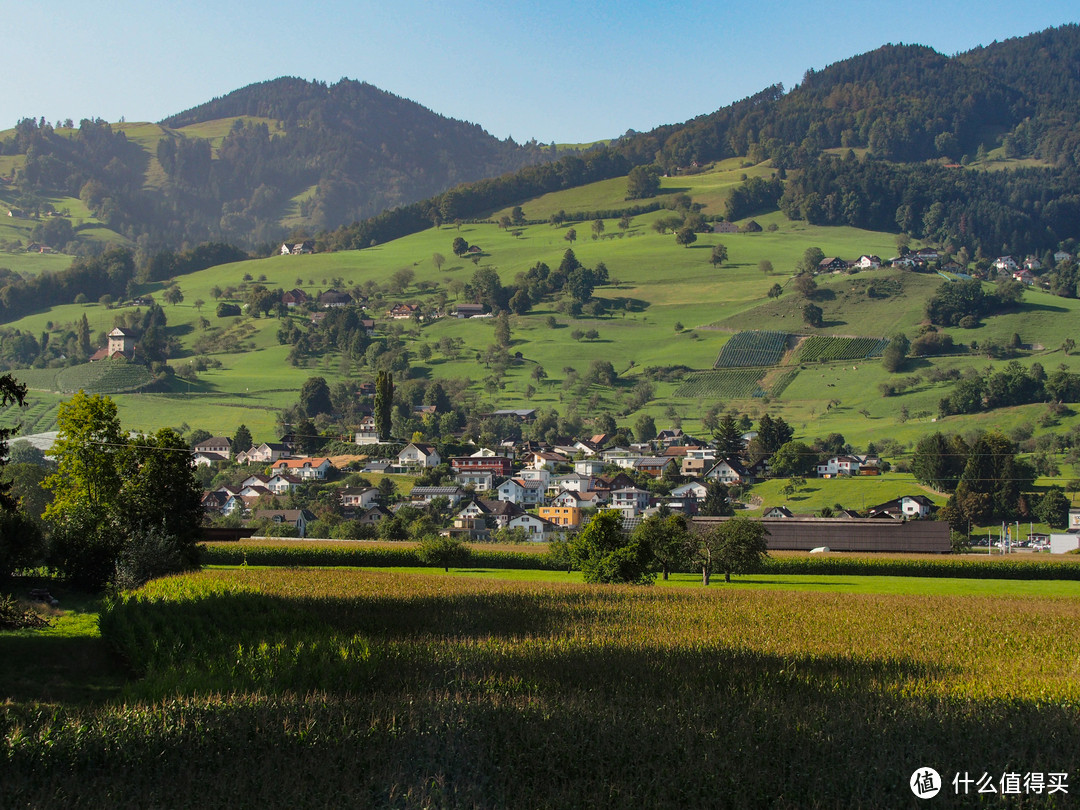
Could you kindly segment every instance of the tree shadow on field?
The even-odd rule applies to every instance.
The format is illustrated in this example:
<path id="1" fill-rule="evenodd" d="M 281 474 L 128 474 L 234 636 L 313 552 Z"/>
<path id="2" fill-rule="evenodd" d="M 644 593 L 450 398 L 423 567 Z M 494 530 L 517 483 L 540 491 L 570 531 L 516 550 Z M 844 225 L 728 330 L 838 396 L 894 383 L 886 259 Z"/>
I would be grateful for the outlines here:
<path id="1" fill-rule="evenodd" d="M 788 581 L 739 577 L 732 580 L 732 584 L 736 584 L 750 586 L 767 586 L 790 585 Z M 829 580 L 827 581 L 800 581 L 798 586 L 814 586 L 844 588 L 849 587 L 853 587 L 856 583 L 837 580 Z"/>
<path id="2" fill-rule="evenodd" d="M 1048 304 L 1023 301 L 1015 311 L 1023 313 L 1038 313 L 1042 312 L 1049 313 L 1063 313 L 1068 311 L 1068 309 L 1060 306 Z"/>
<path id="3" fill-rule="evenodd" d="M 312 669 L 310 689 L 256 694 L 230 690 L 206 699 L 164 694 L 153 710 L 112 721 L 49 737 L 64 755 L 42 758 L 31 768 L 10 768 L 15 794 L 29 807 L 68 793 L 95 807 L 135 773 L 146 787 L 141 804 L 218 804 L 242 791 L 246 803 L 417 806 L 440 804 L 452 795 L 451 806 L 516 807 L 886 807 L 911 805 L 911 774 L 928 763 L 944 774 L 967 770 L 1069 770 L 1061 752 L 1080 750 L 1080 711 L 1070 702 L 935 698 L 934 685 L 964 673 L 898 653 L 878 660 L 859 654 L 783 654 L 736 648 L 693 633 L 682 618 L 670 621 L 670 640 L 635 642 L 603 628 L 610 617 L 616 629 L 629 609 L 649 610 L 654 593 L 612 588 L 516 593 L 506 589 L 438 596 L 284 599 L 255 593 L 198 600 L 233 646 L 298 623 L 311 637 L 326 630 L 367 633 L 377 658 L 375 673 L 352 692 L 321 669 Z M 179 614 L 166 603 L 140 603 L 159 649 L 167 649 Z"/>

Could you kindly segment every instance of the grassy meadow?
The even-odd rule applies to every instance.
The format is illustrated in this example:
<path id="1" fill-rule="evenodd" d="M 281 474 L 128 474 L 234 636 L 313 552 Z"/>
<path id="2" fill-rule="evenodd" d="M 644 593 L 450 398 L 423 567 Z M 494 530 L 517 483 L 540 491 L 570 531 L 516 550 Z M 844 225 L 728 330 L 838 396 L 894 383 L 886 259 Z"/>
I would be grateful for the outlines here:
<path id="1" fill-rule="evenodd" d="M 482 408 L 541 407 L 582 414 L 605 409 L 631 425 L 640 411 L 651 414 L 661 429 L 678 417 L 687 431 L 701 431 L 701 416 L 712 404 L 751 414 L 781 415 L 805 439 L 837 432 L 859 448 L 888 437 L 907 447 L 927 432 L 1037 424 L 1046 406 L 1032 405 L 969 416 L 937 419 L 937 404 L 952 385 L 924 381 L 930 369 L 998 367 L 1003 363 L 968 354 L 913 361 L 902 375 L 889 375 L 878 360 L 801 362 L 796 351 L 760 375 L 760 383 L 731 388 L 718 383 L 680 389 L 680 378 L 652 381 L 654 398 L 638 412 L 628 405 L 634 384 L 649 377 L 649 368 L 679 366 L 698 371 L 711 369 L 723 345 L 738 331 L 751 329 L 880 339 L 901 330 L 913 337 L 922 321 L 925 299 L 944 281 L 940 276 L 885 270 L 819 277 L 818 303 L 824 311 L 824 327 L 815 330 L 802 323 L 802 299 L 787 283 L 807 246 L 850 259 L 864 253 L 893 255 L 894 235 L 847 228 L 824 228 L 787 220 L 777 212 L 755 218 L 767 229 L 753 234 L 705 234 L 685 249 L 650 226 L 667 211 L 635 216 L 625 233 L 610 218 L 601 237 L 594 240 L 589 223 L 533 224 L 504 231 L 495 225 L 501 210 L 489 221 L 434 228 L 365 250 L 298 256 L 278 256 L 217 267 L 176 279 L 185 297 L 179 305 L 164 305 L 171 329 L 181 347 L 180 365 L 209 333 L 198 325 L 205 316 L 211 329 L 236 339 L 230 347 L 209 350 L 223 367 L 200 373 L 197 382 L 174 381 L 169 391 L 154 394 L 114 392 L 125 424 L 145 430 L 183 423 L 228 433 L 245 422 L 262 441 L 273 437 L 277 409 L 292 403 L 306 377 L 369 379 L 370 371 L 331 355 L 298 368 L 287 363 L 288 348 L 277 344 L 277 319 L 217 318 L 211 289 L 257 283 L 314 293 L 331 288 L 386 283 L 396 271 L 407 267 L 415 277 L 400 294 L 383 289 L 368 304 L 380 330 L 392 328 L 384 313 L 393 303 L 446 297 L 448 309 L 463 299 L 460 290 L 480 265 L 494 267 L 506 284 L 540 260 L 555 267 L 569 246 L 587 267 L 604 261 L 613 283 L 596 291 L 598 297 L 630 299 L 630 308 L 599 318 L 571 318 L 540 302 L 528 315 L 511 317 L 512 352 L 522 352 L 493 394 L 482 383 L 491 372 L 475 359 L 494 341 L 492 321 L 443 318 L 427 324 L 403 324 L 414 370 L 421 376 L 469 378 Z M 962 348 L 972 341 L 1007 340 L 1015 332 L 1032 348 L 1020 361 L 1080 370 L 1080 359 L 1060 352 L 1080 304 L 1032 290 L 1019 311 L 986 319 L 976 330 L 950 330 Z M 559 210 L 620 209 L 626 202 L 624 181 L 600 182 L 523 203 L 526 220 L 536 222 Z M 713 214 L 743 174 L 767 174 L 769 170 L 727 161 L 697 175 L 663 179 L 665 192 L 686 192 Z M 85 313 L 97 337 L 111 329 L 118 310 L 96 304 L 59 306 L 8 325 L 25 330 L 64 332 Z M 582 373 L 596 360 L 610 360 L 620 377 L 615 388 L 568 389 L 564 384 L 570 368 Z M 458 235 L 484 250 L 477 264 L 453 256 L 449 245 Z M 878 385 L 919 373 L 925 378 L 898 396 L 882 398 Z M 34 396 L 56 397 L 64 388 L 32 370 Z M 725 243 L 731 259 L 718 269 L 708 261 L 713 244 Z M 460 338 L 465 348 L 452 357 L 434 347 L 443 338 Z M 1036 427 L 1034 432 L 1071 427 L 1079 417 L 1069 412 L 1052 427 Z M 885 299 L 868 295 L 870 282 L 881 282 L 891 291 Z M 430 360 L 421 362 L 416 353 L 423 343 L 435 349 Z M 598 331 L 596 340 L 574 339 L 573 332 Z M 765 295 L 776 282 L 786 290 L 775 300 Z M 431 259 L 436 252 L 447 258 L 440 270 Z M 540 384 L 532 376 L 539 365 L 547 376 Z M 764 259 L 772 263 L 772 275 L 758 269 Z M 570 227 L 579 232 L 573 244 L 566 240 Z"/>
<path id="2" fill-rule="evenodd" d="M 929 764 L 949 779 L 956 771 L 1068 771 L 1080 742 L 1076 661 L 1080 652 L 1080 601 L 1028 590 L 855 593 L 847 582 L 834 592 L 788 592 L 775 583 L 654 588 L 608 587 L 387 571 L 246 568 L 208 571 L 156 581 L 103 607 L 100 638 L 126 662 L 126 684 L 104 660 L 78 673 L 103 679 L 97 701 L 18 683 L 0 709 L 5 744 L 0 773 L 10 806 L 101 806 L 122 793 L 127 804 L 179 807 L 240 803 L 277 807 L 314 804 L 393 807 L 686 807 L 690 806 L 877 807 L 911 804 L 908 780 L 915 769 Z M 0 650 L 10 651 L 23 634 L 0 633 Z M 1052 806 L 1069 798 L 1043 796 L 1034 803 Z M 57 628 L 30 633 L 42 644 Z"/>

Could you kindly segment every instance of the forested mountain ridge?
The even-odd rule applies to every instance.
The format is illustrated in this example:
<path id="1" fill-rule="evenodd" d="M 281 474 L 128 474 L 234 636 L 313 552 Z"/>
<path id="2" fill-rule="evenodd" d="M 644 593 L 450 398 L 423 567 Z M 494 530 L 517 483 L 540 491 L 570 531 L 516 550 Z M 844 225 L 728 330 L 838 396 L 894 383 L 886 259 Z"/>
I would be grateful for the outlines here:
<path id="1" fill-rule="evenodd" d="M 293 232 L 322 233 L 320 249 L 361 248 L 405 235 L 439 221 L 475 218 L 548 192 L 627 174 L 633 167 L 655 164 L 660 172 L 676 174 L 735 156 L 790 172 L 785 183 L 751 190 L 757 210 L 780 207 L 789 217 L 817 223 L 903 231 L 977 252 L 1043 251 L 1076 236 L 1080 155 L 1080 25 L 1067 25 L 948 57 L 920 45 L 888 45 L 805 74 L 803 82 L 787 92 L 779 84 L 711 113 L 644 133 L 629 132 L 608 145 L 559 158 L 552 150 L 495 139 L 476 125 L 451 120 L 359 81 L 344 80 L 332 85 L 287 77 L 254 84 L 169 118 L 139 143 L 103 121 L 83 121 L 78 128 L 56 130 L 44 120 L 24 119 L 0 144 L 0 154 L 21 156 L 12 184 L 26 200 L 53 190 L 80 197 L 94 215 L 148 250 L 216 241 L 265 248 Z M 1038 164 L 1017 172 L 984 173 L 959 170 L 960 165 L 984 166 L 988 153 Z M 830 153 L 842 148 L 860 153 L 855 163 Z M 750 213 L 734 205 L 727 215 L 737 219 Z"/>
<path id="2" fill-rule="evenodd" d="M 314 195 L 306 202 L 305 216 L 312 231 L 330 227 L 438 193 L 454 185 L 512 171 L 545 158 L 535 141 L 522 145 L 494 138 L 478 125 L 451 119 L 363 82 L 344 79 L 332 85 L 291 78 L 282 78 L 249 86 L 162 121 L 164 127 L 179 128 L 209 121 L 243 116 L 278 120 L 284 124 L 284 135 L 271 136 L 266 126 L 237 124 L 218 150 L 217 161 L 229 161 L 229 172 L 220 172 L 227 189 L 222 196 L 241 202 L 264 185 L 277 193 L 279 185 L 290 190 L 315 186 Z"/>
<path id="3" fill-rule="evenodd" d="M 944 157 L 959 161 L 966 154 L 973 159 L 979 146 L 1029 125 L 1033 116 L 1040 120 L 1031 134 L 1014 139 L 1012 156 L 1031 155 L 1064 165 L 1080 165 L 1079 140 L 1068 150 L 1039 138 L 1080 121 L 1080 25 L 1067 25 L 949 57 L 919 45 L 888 45 L 805 74 L 803 83 L 784 94 L 778 86 L 755 97 L 756 103 L 741 112 L 736 105 L 697 118 L 680 127 L 664 128 L 637 138 L 655 141 L 659 162 L 667 169 L 740 155 L 778 160 L 792 167 L 817 150 L 842 147 L 867 148 L 880 160 L 913 161 Z"/>
<path id="4" fill-rule="evenodd" d="M 625 174 L 631 167 L 655 163 L 667 175 L 692 172 L 714 161 L 740 157 L 790 172 L 786 183 L 763 184 L 753 179 L 740 200 L 753 200 L 753 207 L 729 204 L 729 219 L 780 207 L 789 218 L 821 224 L 899 231 L 978 256 L 1014 252 L 1045 252 L 1080 234 L 1080 25 L 1066 25 L 949 58 L 919 45 L 889 45 L 806 74 L 803 83 L 787 92 L 778 85 L 681 125 L 666 125 L 645 133 L 630 133 L 599 149 L 503 177 L 465 185 L 423 202 L 382 214 L 331 233 L 324 242 L 330 248 L 358 248 L 416 231 L 451 209 L 457 217 L 471 217 L 552 191 Z M 967 171 L 961 165 L 984 168 L 989 151 L 999 148 L 1003 156 L 1035 165 L 1004 172 Z M 845 158 L 833 152 L 850 149 Z"/>
<path id="5" fill-rule="evenodd" d="M 0 143 L 0 155 L 24 156 L 13 177 L 21 208 L 35 210 L 35 199 L 54 192 L 82 199 L 93 214 L 130 239 L 153 245 L 178 245 L 222 238 L 246 246 L 279 240 L 295 227 L 313 233 L 434 195 L 454 185 L 505 173 L 549 158 L 536 142 L 521 145 L 489 135 L 478 125 L 454 120 L 361 82 L 343 80 L 334 85 L 284 78 L 252 85 L 165 120 L 155 141 L 138 143 L 119 128 L 97 119 L 55 127 L 43 119 L 24 119 Z M 200 135 L 200 124 L 235 119 L 220 143 Z M 147 181 L 154 161 L 161 166 L 155 183 Z"/>

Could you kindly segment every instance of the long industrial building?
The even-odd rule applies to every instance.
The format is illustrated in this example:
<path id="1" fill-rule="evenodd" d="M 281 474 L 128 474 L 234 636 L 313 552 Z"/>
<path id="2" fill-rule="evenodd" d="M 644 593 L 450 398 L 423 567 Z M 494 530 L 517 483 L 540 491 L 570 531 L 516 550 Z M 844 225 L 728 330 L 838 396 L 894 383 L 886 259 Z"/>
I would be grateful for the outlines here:
<path id="1" fill-rule="evenodd" d="M 833 551 L 936 553 L 949 553 L 951 549 L 949 523 L 941 521 L 921 520 L 900 521 L 887 518 L 878 519 L 793 517 L 789 518 L 764 518 L 760 521 L 768 531 L 767 541 L 769 550 L 794 550 L 809 551 L 815 548 L 826 547 Z M 691 522 L 694 529 L 704 531 L 708 526 L 731 519 L 715 517 L 694 517 Z"/>

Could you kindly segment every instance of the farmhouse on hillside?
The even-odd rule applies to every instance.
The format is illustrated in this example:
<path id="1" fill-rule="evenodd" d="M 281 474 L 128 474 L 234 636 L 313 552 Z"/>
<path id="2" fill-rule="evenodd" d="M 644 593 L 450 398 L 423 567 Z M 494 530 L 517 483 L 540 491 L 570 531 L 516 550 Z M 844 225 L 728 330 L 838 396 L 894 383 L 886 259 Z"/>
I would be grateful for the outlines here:
<path id="1" fill-rule="evenodd" d="M 129 360 L 133 358 L 136 346 L 133 332 L 117 327 L 108 333 L 107 340 L 107 346 L 99 350 L 89 357 L 90 362 L 106 359 L 124 359 Z"/>

